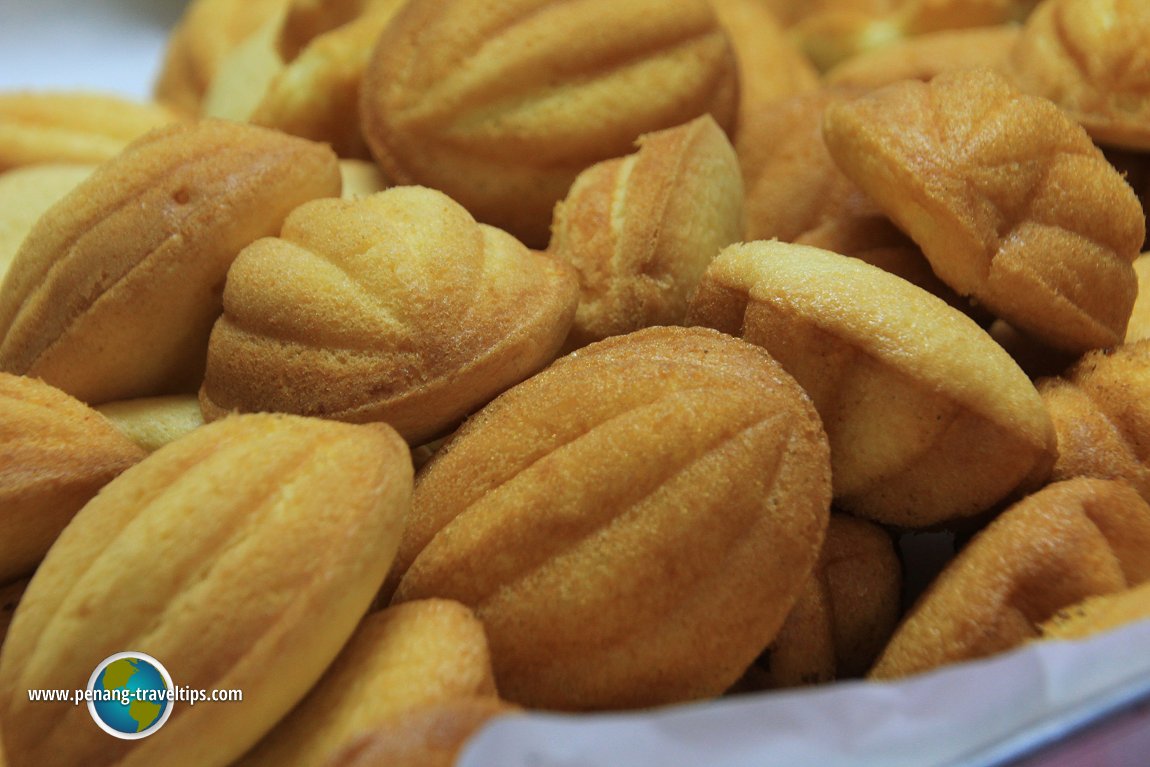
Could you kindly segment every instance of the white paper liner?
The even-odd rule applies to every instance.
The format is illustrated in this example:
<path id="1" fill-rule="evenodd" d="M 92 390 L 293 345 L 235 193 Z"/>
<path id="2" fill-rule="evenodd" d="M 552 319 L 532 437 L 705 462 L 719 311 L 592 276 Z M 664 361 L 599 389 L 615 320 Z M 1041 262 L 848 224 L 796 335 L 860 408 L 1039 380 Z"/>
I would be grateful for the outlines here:
<path id="1" fill-rule="evenodd" d="M 1150 694 L 1150 620 L 1080 642 L 1041 642 L 986 660 L 962 664 L 894 683 L 847 682 L 806 690 L 755 695 L 640 714 L 569 716 L 533 713 L 494 721 L 469 743 L 457 767 L 736 767 L 883 765 L 887 767 L 979 767 L 1007 762 Z"/>

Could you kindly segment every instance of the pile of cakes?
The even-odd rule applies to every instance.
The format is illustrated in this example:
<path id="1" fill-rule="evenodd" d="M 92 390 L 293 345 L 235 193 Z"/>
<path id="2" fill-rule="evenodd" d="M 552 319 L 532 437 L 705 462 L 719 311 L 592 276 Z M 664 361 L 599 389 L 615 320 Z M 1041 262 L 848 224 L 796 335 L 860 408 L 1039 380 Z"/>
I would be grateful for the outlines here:
<path id="1" fill-rule="evenodd" d="M 680 0 L 463 0 L 193 0 L 170 38 L 151 104 L 88 93 L 0 93 L 0 765 L 339 765 L 446 764 L 485 721 L 529 709 L 587 712 L 646 708 L 850 678 L 894 679 L 1050 638 L 1083 636 L 1150 615 L 1150 308 L 1144 203 L 1150 183 L 1150 9 L 1134 0 Z M 30 702 L 28 689 L 77 689 L 104 658 L 129 649 L 161 659 L 181 687 L 244 690 L 243 704 L 179 706 L 154 736 L 117 741 L 94 727 L 84 706 Z M 912 594 L 899 545 L 935 532 L 952 535 L 956 552 Z"/>

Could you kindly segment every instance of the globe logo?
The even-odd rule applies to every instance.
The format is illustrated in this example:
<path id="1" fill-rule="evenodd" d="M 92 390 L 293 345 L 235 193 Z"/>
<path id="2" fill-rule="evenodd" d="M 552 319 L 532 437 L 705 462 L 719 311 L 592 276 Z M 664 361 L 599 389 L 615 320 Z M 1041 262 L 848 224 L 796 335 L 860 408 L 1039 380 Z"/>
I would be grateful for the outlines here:
<path id="1" fill-rule="evenodd" d="M 170 675 L 163 665 L 154 658 L 141 652 L 121 652 L 108 657 L 97 666 L 89 679 L 87 700 L 90 714 L 97 725 L 107 733 L 118 738 L 132 740 L 147 737 L 161 728 L 172 712 L 174 686 Z"/>

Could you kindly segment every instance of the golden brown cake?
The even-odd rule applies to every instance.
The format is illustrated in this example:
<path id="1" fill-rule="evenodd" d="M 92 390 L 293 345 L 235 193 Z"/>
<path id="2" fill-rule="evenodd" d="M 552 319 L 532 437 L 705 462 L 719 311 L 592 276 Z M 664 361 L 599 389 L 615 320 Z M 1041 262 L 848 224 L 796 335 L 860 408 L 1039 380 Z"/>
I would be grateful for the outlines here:
<path id="1" fill-rule="evenodd" d="M 198 399 L 194 394 L 184 394 L 115 401 L 98 406 L 96 410 L 109 420 L 119 431 L 146 451 L 151 452 L 205 424 Z"/>
<path id="2" fill-rule="evenodd" d="M 269 17 L 282 12 L 292 0 L 189 0 L 180 20 L 170 33 L 154 92 L 156 98 L 190 115 L 199 115 L 204 96 L 216 75 L 221 61 L 235 48 L 265 23 Z"/>
<path id="3" fill-rule="evenodd" d="M 286 65 L 279 43 L 280 33 L 292 3 L 287 3 L 261 21 L 259 26 L 220 58 L 213 77 L 204 93 L 198 112 L 199 116 L 242 122 L 247 122 L 275 78 L 284 72 Z"/>
<path id="4" fill-rule="evenodd" d="M 96 164 L 114 157 L 131 142 L 151 130 L 171 123 L 177 119 L 176 113 L 160 105 L 136 102 L 116 95 L 81 92 L 26 91 L 22 92 L 0 92 L 0 172 L 27 165 L 46 163 Z"/>
<path id="5" fill-rule="evenodd" d="M 366 158 L 370 156 L 360 130 L 359 91 L 364 69 L 377 37 L 402 5 L 401 0 L 362 0 L 318 3 L 313 0 L 295 0 L 273 15 L 223 59 L 204 99 L 203 110 L 206 115 L 251 122 L 305 138 L 329 143 L 340 157 Z"/>
<path id="6" fill-rule="evenodd" d="M 861 677 L 892 678 L 1050 638 L 1086 636 L 1150 616 L 1150 338 L 1146 238 L 1150 177 L 1150 14 L 1135 0 L 1043 0 L 1000 0 L 185 0 L 149 104 L 89 93 L 0 93 L 0 767 L 346 767 L 454 765 L 493 719 L 520 712 L 620 712 Z M 162 732 L 133 744 L 100 734 L 82 706 L 33 704 L 28 689 L 81 689 L 100 659 L 127 649 L 156 655 L 182 689 L 242 690 L 244 702 L 172 706 Z M 84 158 L 94 175 L 69 182 L 60 158 Z M 901 609 L 927 590 L 900 628 Z"/>
<path id="7" fill-rule="evenodd" d="M 248 120 L 275 81 L 282 78 L 287 67 L 304 53 L 307 48 L 318 39 L 349 24 L 381 4 L 394 5 L 393 0 L 287 0 L 274 7 L 270 6 L 258 23 L 221 57 L 205 95 L 201 112 L 231 119 Z M 322 56 L 306 69 L 312 74 L 324 69 Z M 314 94 L 299 93 L 299 101 L 309 101 Z M 311 81 L 306 73 L 299 84 L 304 87 Z M 338 102 L 339 95 L 333 94 Z"/>
<path id="8" fill-rule="evenodd" d="M 571 348 L 648 326 L 682 324 L 688 301 L 707 265 L 722 248 L 743 238 L 743 188 L 738 161 L 727 137 L 708 115 L 684 125 L 640 137 L 638 153 L 597 164 L 579 174 L 565 200 L 556 205 L 550 254 L 573 265 L 580 278 L 580 299 L 567 345 Z"/>
<path id="9" fill-rule="evenodd" d="M 908 34 L 917 35 L 948 29 L 987 27 L 1023 22 L 1039 4 L 1042 0 L 898 0 L 898 15 L 902 26 Z"/>
<path id="10" fill-rule="evenodd" d="M 282 29 L 279 35 L 278 45 L 286 58 L 292 59 L 299 55 L 310 43 L 323 34 L 346 24 L 365 13 L 373 12 L 378 7 L 393 4 L 394 0 L 290 0 Z"/>
<path id="11" fill-rule="evenodd" d="M 21 244 L 37 220 L 55 203 L 90 174 L 95 166 L 84 164 L 57 164 L 53 163 L 28 166 L 0 173 L 0 284 Z"/>
<path id="12" fill-rule="evenodd" d="M 404 714 L 431 704 L 495 695 L 495 682 L 483 627 L 467 607 L 447 600 L 423 600 L 401 604 L 366 616 L 339 655 L 304 700 L 234 766 L 308 767 L 324 764 L 350 746 L 361 733 L 397 726 Z"/>
<path id="13" fill-rule="evenodd" d="M 206 418 L 215 419 L 230 411 L 279 411 L 359 422 L 386 420 L 415 446 L 442 434 L 490 399 L 552 361 L 568 332 L 578 298 L 577 276 L 570 266 L 530 250 L 502 231 L 477 223 L 465 210 L 440 192 L 420 187 L 397 187 L 356 201 L 329 199 L 303 205 L 288 217 L 278 238 L 263 238 L 242 251 L 230 271 L 224 296 L 224 313 L 212 331 L 201 401 Z"/>
<path id="14" fill-rule="evenodd" d="M 1150 253 L 1143 253 L 1134 260 L 1133 265 L 1138 283 L 1138 296 L 1135 302 L 1127 328 L 1125 339 L 1125 343 L 1129 343 L 1150 338 Z"/>
<path id="15" fill-rule="evenodd" d="M 865 56 L 888 47 L 896 46 L 917 36 L 958 29 L 994 27 L 1024 20 L 1039 0 L 896 0 L 883 3 L 872 0 L 844 0 L 840 2 L 823 3 L 825 7 L 806 14 L 794 23 L 791 33 L 808 56 L 824 71 L 860 56 Z"/>
<path id="16" fill-rule="evenodd" d="M 143 458 L 146 452 L 121 434 L 107 419 L 79 401 L 37 379 L 0 373 L 0 584 L 19 577 L 30 575 L 71 517 L 107 483 Z"/>
<path id="17" fill-rule="evenodd" d="M 195 389 L 201 381 L 209 331 L 221 309 L 220 295 L 228 266 L 243 247 L 259 237 L 276 233 L 288 212 L 311 198 L 340 195 L 340 180 L 337 159 L 328 147 L 257 127 L 209 120 L 177 124 L 148 134 L 115 159 L 104 164 L 41 218 L 23 243 L 0 290 L 0 370 L 39 377 L 91 404 Z"/>
<path id="18" fill-rule="evenodd" d="M 896 15 L 889 11 L 876 13 L 865 8 L 841 7 L 803 15 L 788 30 L 800 49 L 822 73 L 858 55 L 896 43 L 904 38 L 906 33 Z M 846 2 L 839 6 L 857 6 L 866 4 Z"/>
<path id="19" fill-rule="evenodd" d="M 772 643 L 747 670 L 734 686 L 727 692 L 729 696 L 828 683 L 836 679 L 836 659 L 831 627 L 833 619 L 829 597 L 819 582 L 817 570 L 804 585 L 786 620 L 773 639 Z"/>
<path id="20" fill-rule="evenodd" d="M 439 188 L 468 209 L 479 221 L 503 228 L 534 249 L 547 247 L 553 205 L 564 197 L 579 172 L 599 161 L 628 154 L 639 135 L 682 124 L 709 112 L 724 129 L 732 127 L 738 103 L 738 73 L 730 45 L 707 0 L 644 0 L 553 3 L 546 0 L 477 0 L 465 3 L 411 0 L 381 35 L 365 72 L 361 94 L 362 131 L 373 154 L 393 182 Z"/>
<path id="21" fill-rule="evenodd" d="M 390 767 L 452 767 L 469 739 L 487 723 L 499 717 L 520 713 L 522 709 L 489 696 L 449 700 L 425 705 L 400 714 L 391 726 L 367 733 L 327 763 L 324 767 L 376 767 L 381 764 Z"/>
<path id="22" fill-rule="evenodd" d="M 935 295 L 982 324 L 990 322 L 985 312 L 953 291 L 935 275 L 921 250 L 892 222 L 883 215 L 858 213 L 829 218 L 794 239 L 794 244 L 806 245 L 859 259 L 895 275 Z"/>
<path id="23" fill-rule="evenodd" d="M 850 13 L 872 17 L 891 13 L 903 0 L 762 0 L 763 4 L 768 7 L 784 26 L 790 27 L 806 18 L 822 14 L 833 14 Z"/>
<path id="24" fill-rule="evenodd" d="M 761 349 L 708 329 L 660 327 L 614 337 L 574 352 L 495 400 L 467 422 L 421 471 L 411 516 L 391 580 L 400 577 L 393 603 L 437 596 L 470 605 L 485 625 L 500 693 L 509 701 L 536 708 L 578 710 L 651 706 L 717 695 L 726 690 L 774 637 L 815 565 L 829 518 L 830 482 L 827 444 L 813 406 L 794 381 Z"/>
<path id="25" fill-rule="evenodd" d="M 911 528 L 945 525 L 983 513 L 1013 493 L 1042 481 L 1054 460 L 1054 430 L 1036 388 L 1008 355 L 971 319 L 922 289 L 860 260 L 806 246 L 764 241 L 729 246 L 709 267 L 691 304 L 687 322 L 713 327 L 765 348 L 811 395 L 830 439 L 836 504 L 844 510 L 884 523 Z"/>
<path id="26" fill-rule="evenodd" d="M 739 125 L 747 112 L 759 109 L 763 105 L 817 89 L 820 75 L 812 63 L 801 51 L 763 0 L 711 0 L 714 11 L 722 27 L 730 39 L 738 65 L 739 81 Z"/>
<path id="27" fill-rule="evenodd" d="M 346 23 L 314 38 L 297 56 L 288 58 L 284 71 L 276 76 L 249 118 L 253 123 L 279 129 L 294 135 L 330 143 L 341 157 L 368 158 L 370 154 L 362 134 L 359 110 L 359 94 L 364 71 L 377 38 L 406 0 L 375 0 L 363 3 L 362 11 Z"/>
<path id="28" fill-rule="evenodd" d="M 827 2 L 795 18 L 788 31 L 799 47 L 822 72 L 828 72 L 843 64 L 904 43 L 918 36 L 947 30 L 995 26 L 1020 18 L 1036 0 L 888 0 L 843 0 L 839 2 Z"/>
<path id="29" fill-rule="evenodd" d="M 821 554 L 811 578 L 768 651 L 748 675 L 748 683 L 757 689 L 776 689 L 821 683 L 860 676 L 868 670 L 889 639 L 900 616 L 902 569 L 892 536 L 878 525 L 842 514 L 832 514 Z"/>
<path id="30" fill-rule="evenodd" d="M 1080 639 L 1115 629 L 1130 623 L 1150 619 L 1150 582 L 1144 582 L 1139 586 L 1114 593 L 1090 597 L 1076 604 L 1062 609 L 1038 627 L 1042 639 Z"/>
<path id="31" fill-rule="evenodd" d="M 1150 506 L 1124 482 L 1081 478 L 1052 484 L 1003 512 L 957 554 L 908 613 L 871 671 L 870 679 L 888 679 L 911 675 L 948 664 L 1000 653 L 1038 636 L 1039 626 L 1060 610 L 1092 596 L 1120 591 L 1150 580 Z"/>
<path id="32" fill-rule="evenodd" d="M 1142 0 L 1045 0 L 1030 17 L 1010 55 L 1011 75 L 1015 83 L 1026 92 L 1052 100 L 1083 126 L 1094 139 L 1101 143 L 1145 151 L 1150 149 L 1150 6 Z"/>
<path id="33" fill-rule="evenodd" d="M 1059 456 L 1052 473 L 1053 480 L 1083 476 L 1125 480 L 1150 502 L 1150 339 L 1122 345 L 1112 350 L 1089 352 L 1061 376 L 1038 380 L 1038 386 L 1053 420 L 1058 437 Z"/>
<path id="34" fill-rule="evenodd" d="M 246 415 L 211 424 L 159 450 L 113 480 L 68 525 L 37 570 L 18 607 L 0 657 L 0 734 L 11 766 L 164 764 L 174 767 L 225 767 L 250 748 L 301 700 L 341 650 L 366 611 L 392 560 L 410 503 L 413 475 L 407 446 L 391 428 L 378 424 L 363 426 L 289 416 Z M 53 706 L 29 701 L 27 690 L 75 688 L 102 660 L 126 647 L 159 658 L 179 684 L 191 690 L 242 690 L 242 704 L 175 705 L 159 736 L 136 741 L 117 740 L 93 725 L 86 706 Z"/>
<path id="35" fill-rule="evenodd" d="M 390 185 L 377 165 L 372 161 L 349 158 L 340 160 L 340 170 L 342 181 L 342 191 L 341 196 L 346 199 L 355 199 L 368 196 L 387 189 Z"/>
<path id="36" fill-rule="evenodd" d="M 850 97 L 855 92 L 836 89 L 824 89 L 791 98 L 750 111 L 741 125 L 735 144 L 745 184 L 747 240 L 778 239 L 790 243 L 808 231 L 842 218 L 877 217 L 882 213 L 862 190 L 839 170 L 826 149 L 821 130 L 823 112 L 829 104 Z"/>
<path id="37" fill-rule="evenodd" d="M 847 59 L 826 73 L 824 81 L 827 85 L 863 89 L 873 89 L 907 79 L 928 80 L 945 71 L 987 66 L 999 70 L 1005 70 L 1010 52 L 1020 33 L 1018 25 L 997 25 L 992 26 L 945 30 L 908 38 Z"/>
<path id="38" fill-rule="evenodd" d="M 982 69 L 943 73 L 928 83 L 905 81 L 827 108 L 823 133 L 834 161 L 920 246 L 937 274 L 961 295 L 971 295 L 999 317 L 1050 346 L 1073 353 L 1114 345 L 1123 338 L 1137 288 L 1132 265 L 1145 237 L 1145 216 L 1133 192 L 1081 128 L 1049 101 L 1021 93 L 998 74 Z"/>
<path id="39" fill-rule="evenodd" d="M 778 102 L 751 112 L 739 131 L 736 149 L 746 184 L 746 240 L 775 239 L 809 245 L 860 258 L 915 283 L 968 313 L 973 313 L 971 305 L 935 276 L 920 249 L 886 217 L 869 197 L 838 169 L 827 150 L 821 132 L 822 116 L 827 105 L 862 92 L 851 89 L 829 88 Z"/>

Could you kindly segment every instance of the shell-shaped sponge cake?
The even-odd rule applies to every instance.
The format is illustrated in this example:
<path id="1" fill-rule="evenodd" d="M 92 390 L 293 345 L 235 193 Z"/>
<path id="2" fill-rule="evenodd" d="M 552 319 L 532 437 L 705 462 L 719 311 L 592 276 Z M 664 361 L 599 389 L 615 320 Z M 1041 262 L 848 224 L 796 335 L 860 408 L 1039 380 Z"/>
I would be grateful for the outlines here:
<path id="1" fill-rule="evenodd" d="M 95 165 L 46 163 L 27 166 L 0 173 L 0 283 L 23 241 L 40 216 L 93 171 Z"/>
<path id="2" fill-rule="evenodd" d="M 996 26 L 1023 19 L 1040 0 L 884 0 L 824 0 L 816 3 L 802 3 L 809 9 L 792 27 L 791 32 L 808 55 L 824 70 L 839 64 L 900 43 L 915 36 L 955 29 Z"/>
<path id="3" fill-rule="evenodd" d="M 1114 345 L 1122 340 L 1137 290 L 1132 264 L 1145 237 L 1145 219 L 1137 197 L 1084 131 L 1049 100 L 1025 95 L 996 73 L 981 69 L 943 73 L 927 83 L 905 80 L 852 101 L 832 104 L 825 113 L 824 134 L 830 153 L 844 173 L 867 192 L 893 220 L 916 241 L 938 275 L 960 294 L 973 296 L 997 316 L 1049 346 L 1073 353 Z"/>
<path id="4" fill-rule="evenodd" d="M 261 25 L 223 58 L 204 98 L 202 114 L 252 123 L 316 141 L 328 142 L 341 158 L 367 158 L 369 154 L 360 132 L 358 113 L 360 78 L 378 35 L 402 4 L 402 0 L 349 0 L 317 2 L 313 0 L 297 0 L 267 18 Z"/>
<path id="5" fill-rule="evenodd" d="M 84 404 L 39 380 L 0 373 L 0 482 L 0 584 L 31 573 L 71 518 L 109 481 L 144 457 L 146 452 L 120 433 L 110 421 Z"/>
<path id="6" fill-rule="evenodd" d="M 466 207 L 479 221 L 505 229 L 532 248 L 546 248 L 553 205 L 563 198 L 577 174 L 594 163 L 630 153 L 633 140 L 645 133 L 679 125 L 710 111 L 724 129 L 733 125 L 738 97 L 737 65 L 728 40 L 706 0 L 628 0 L 587 0 L 557 3 L 544 0 L 469 0 L 447 4 L 436 0 L 410 0 L 383 32 L 365 71 L 361 94 L 362 129 L 369 147 L 389 178 L 400 184 L 418 184 L 442 190 Z"/>
<path id="7" fill-rule="evenodd" d="M 359 91 L 363 72 L 375 41 L 383 29 L 403 4 L 403 0 L 375 0 L 362 5 L 362 13 L 346 23 L 313 39 L 269 85 L 268 90 L 252 114 L 251 121 L 256 124 L 278 128 L 292 134 L 330 143 L 341 157 L 370 157 L 362 136 L 359 117 Z"/>
<path id="8" fill-rule="evenodd" d="M 191 393 L 143 398 L 105 403 L 97 408 L 121 433 L 148 452 L 152 452 L 205 424 L 197 396 Z"/>
<path id="9" fill-rule="evenodd" d="M 1062 609 L 1038 627 L 1044 639 L 1078 639 L 1111 630 L 1126 624 L 1150 618 L 1150 581 L 1124 591 L 1090 597 L 1077 604 Z"/>
<path id="10" fill-rule="evenodd" d="M 1099 143 L 1150 151 L 1150 5 L 1142 0 L 1049 0 L 1040 5 L 1027 21 L 1017 43 L 1010 52 L 1010 73 L 1016 84 L 1026 92 L 1051 99 L 1082 125 Z"/>
<path id="11" fill-rule="evenodd" d="M 565 357 L 504 394 L 467 421 L 422 471 L 396 569 L 402 575 L 394 600 L 451 597 L 471 606 L 486 626 L 500 694 L 515 703 L 546 708 L 587 709 L 653 705 L 721 694 L 745 670 L 777 631 L 816 562 L 829 517 L 829 459 L 825 437 L 809 398 L 762 349 L 705 328 L 659 327 L 606 339 Z"/>
<path id="12" fill-rule="evenodd" d="M 287 765 L 325 765 L 366 731 L 393 727 L 405 713 L 433 703 L 476 697 L 495 697 L 495 682 L 483 626 L 465 606 L 446 600 L 418 600 L 367 614 L 341 652 L 305 699 L 234 767 L 265 767 Z"/>
<path id="13" fill-rule="evenodd" d="M 821 131 L 822 114 L 830 103 L 850 97 L 853 91 L 825 88 L 752 108 L 740 124 L 735 144 L 745 182 L 746 234 L 749 240 L 777 238 L 789 242 L 830 221 L 881 214 L 877 207 L 862 190 L 840 171 L 827 151 Z"/>
<path id="14" fill-rule="evenodd" d="M 825 76 L 826 83 L 833 86 L 871 89 L 889 85 L 904 79 L 930 80 L 941 72 L 965 68 L 988 66 L 1000 71 L 1006 69 L 1008 56 L 1020 33 L 1017 25 L 996 25 L 992 26 L 944 30 L 905 39 L 850 58 L 828 71 Z"/>
<path id="15" fill-rule="evenodd" d="M 763 241 L 730 246 L 711 264 L 691 304 L 687 321 L 732 333 L 767 349 L 813 398 L 830 439 L 835 497 L 840 508 L 883 523 L 909 527 L 931 527 L 983 512 L 1023 485 L 1043 479 L 1054 459 L 1054 431 L 1038 392 L 1022 370 L 972 319 L 915 285 L 862 261 L 807 246 Z"/>
<path id="16" fill-rule="evenodd" d="M 1125 343 L 1129 343 L 1150 338 L 1150 251 L 1140 255 L 1133 263 L 1139 286 L 1138 297 L 1135 302 L 1125 336 Z"/>
<path id="17" fill-rule="evenodd" d="M 1052 479 L 1067 479 L 1080 476 L 1125 480 L 1150 502 L 1150 339 L 1121 345 L 1114 350 L 1096 350 L 1085 355 L 1059 376 L 1041 379 L 1036 383 L 1053 420 L 1057 434 L 1059 455 L 1052 472 Z"/>
<path id="18" fill-rule="evenodd" d="M 0 172 L 19 167 L 43 163 L 98 163 L 114 157 L 131 142 L 149 131 L 175 121 L 178 114 L 164 106 L 139 102 L 113 95 L 81 92 L 28 92 L 0 93 Z"/>
<path id="19" fill-rule="evenodd" d="M 580 275 L 581 297 L 568 345 L 577 346 L 651 325 L 681 324 L 686 313 L 687 301 L 709 263 L 723 247 L 741 239 L 743 228 L 743 187 L 738 162 L 729 140 L 708 115 L 681 126 L 642 136 L 638 153 L 596 164 L 579 175 L 565 200 L 556 206 L 550 253 L 574 265 Z"/>
<path id="20" fill-rule="evenodd" d="M 292 0 L 190 0 L 177 24 L 170 33 L 154 89 L 156 99 L 193 115 L 200 112 L 206 93 L 217 76 L 222 60 L 270 18 L 284 10 Z"/>
<path id="21" fill-rule="evenodd" d="M 888 679 L 922 672 L 942 665 L 992 655 L 1039 636 L 1039 626 L 1061 610 L 1091 597 L 1117 592 L 1146 582 L 1150 575 L 1150 507 L 1130 486 L 1118 481 L 1080 478 L 1052 484 L 1007 509 L 965 546 L 932 583 L 900 625 L 870 674 L 871 678 Z"/>
<path id="22" fill-rule="evenodd" d="M 386 424 L 353 425 L 281 415 L 240 415 L 211 424 L 155 451 L 112 481 L 72 519 L 38 568 L 16 612 L 0 658 L 0 723 L 6 755 L 14 767 L 53 764 L 93 765 L 160 764 L 187 767 L 230 766 L 294 707 L 335 659 L 365 613 L 390 564 L 411 501 L 412 467 L 406 443 Z M 26 688 L 60 688 L 59 681 L 86 678 L 97 663 L 124 646 L 164 659 L 173 676 L 191 689 L 243 689 L 242 716 L 224 706 L 175 705 L 164 727 L 164 736 L 137 741 L 116 740 L 92 725 L 83 706 L 47 707 L 28 702 Z"/>
<path id="23" fill-rule="evenodd" d="M 209 332 L 221 309 L 221 292 L 228 266 L 243 247 L 259 237 L 277 232 L 287 212 L 309 199 L 340 194 L 340 179 L 337 158 L 326 146 L 252 126 L 207 120 L 195 123 L 178 124 L 152 132 L 103 165 L 56 204 L 37 222 L 17 253 L 0 292 L 0 370 L 36 376 L 91 404 L 194 389 L 201 380 Z"/>
<path id="24" fill-rule="evenodd" d="M 740 126 L 745 112 L 761 105 L 818 88 L 819 76 L 813 64 L 800 50 L 768 5 L 758 0 L 712 0 L 712 5 L 721 25 L 729 37 L 738 63 L 740 99 Z"/>
<path id="25" fill-rule="evenodd" d="M 819 561 L 799 599 L 770 648 L 749 671 L 744 681 L 752 689 L 773 689 L 798 686 L 860 676 L 867 671 L 892 634 L 900 614 L 902 568 L 892 536 L 880 526 L 848 515 L 835 513 L 831 517 Z"/>
<path id="26" fill-rule="evenodd" d="M 201 401 L 206 417 L 216 418 L 231 410 L 289 412 L 357 422 L 385 420 L 415 445 L 448 430 L 487 401 L 551 361 L 568 332 L 578 298 L 577 278 L 571 266 L 529 250 L 505 232 L 480 224 L 443 193 L 420 187 L 398 187 L 356 200 L 319 200 L 300 207 L 288 217 L 278 238 L 265 238 L 244 249 L 231 269 L 224 295 L 224 314 L 212 332 Z"/>
<path id="27" fill-rule="evenodd" d="M 384 764 L 394 767 L 453 767 L 470 739 L 488 722 L 499 717 L 521 713 L 521 709 L 492 696 L 477 696 L 425 704 L 405 712 L 383 726 L 366 732 L 326 763 L 324 767 L 373 767 Z"/>

